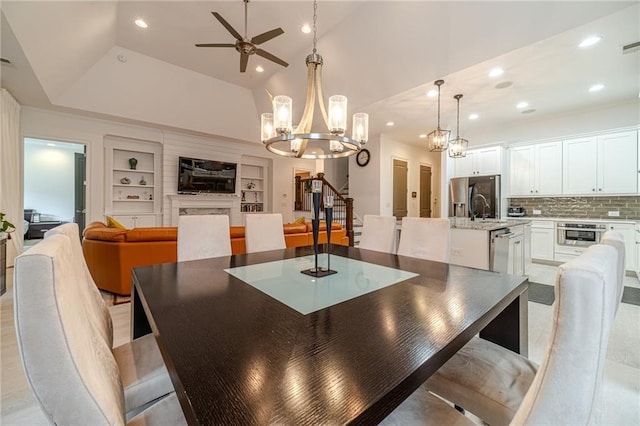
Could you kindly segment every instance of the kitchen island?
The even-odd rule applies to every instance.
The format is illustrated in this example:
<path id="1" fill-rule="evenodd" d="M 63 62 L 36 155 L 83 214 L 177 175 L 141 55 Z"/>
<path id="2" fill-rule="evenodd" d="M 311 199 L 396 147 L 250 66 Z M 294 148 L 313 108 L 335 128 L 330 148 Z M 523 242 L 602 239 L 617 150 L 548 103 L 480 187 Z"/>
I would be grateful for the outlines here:
<path id="1" fill-rule="evenodd" d="M 480 269 L 500 271 L 516 275 L 523 275 L 528 252 L 525 248 L 527 244 L 526 237 L 526 226 L 531 221 L 527 219 L 510 219 L 506 220 L 494 219 L 481 219 L 471 220 L 467 218 L 450 218 L 451 226 L 450 255 L 450 263 L 458 265 L 472 267 Z"/>

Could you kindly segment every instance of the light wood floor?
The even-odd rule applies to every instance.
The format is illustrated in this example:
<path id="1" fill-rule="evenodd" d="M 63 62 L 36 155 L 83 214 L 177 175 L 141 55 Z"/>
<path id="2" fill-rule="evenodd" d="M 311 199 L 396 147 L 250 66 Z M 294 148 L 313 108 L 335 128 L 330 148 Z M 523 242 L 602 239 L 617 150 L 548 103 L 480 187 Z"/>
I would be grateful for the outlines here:
<path id="1" fill-rule="evenodd" d="M 616 318 L 609 343 L 602 396 L 604 403 L 603 425 L 640 425 L 640 307 L 623 303 L 620 307 Z M 13 315 L 12 268 L 8 272 L 8 291 L 0 299 L 0 425 L 40 425 L 48 424 L 29 388 L 19 358 L 14 327 Z M 553 307 L 529 302 L 529 357 L 535 362 L 540 363 L 544 354 L 551 327 Z M 117 346 L 128 341 L 130 337 L 130 302 L 110 307 L 114 325 L 114 345 Z M 535 265 L 529 275 L 532 281 L 553 285 L 556 268 L 544 265 Z M 639 287 L 637 279 L 628 277 L 624 285 Z"/>

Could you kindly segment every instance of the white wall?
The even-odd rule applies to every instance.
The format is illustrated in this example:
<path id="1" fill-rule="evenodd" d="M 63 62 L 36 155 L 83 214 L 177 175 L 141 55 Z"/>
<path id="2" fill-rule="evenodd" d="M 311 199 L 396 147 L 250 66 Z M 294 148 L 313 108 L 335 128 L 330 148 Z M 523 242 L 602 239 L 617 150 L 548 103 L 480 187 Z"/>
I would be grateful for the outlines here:
<path id="1" fill-rule="evenodd" d="M 384 134 L 373 138 L 367 143 L 366 147 L 371 153 L 371 160 L 367 166 L 361 167 L 356 164 L 355 157 L 351 158 L 349 162 L 349 184 L 350 196 L 354 198 L 354 212 L 361 217 L 365 214 L 393 215 L 393 159 L 399 159 L 408 162 L 408 184 L 407 203 L 409 216 L 419 216 L 420 201 L 419 196 L 420 189 L 419 184 L 420 165 L 429 165 L 432 169 L 432 217 L 439 217 L 440 211 L 440 168 L 440 153 L 430 153 L 426 147 L 420 147 L 395 140 Z M 411 198 L 411 192 L 417 192 L 419 197 Z"/>
<path id="2" fill-rule="evenodd" d="M 24 146 L 24 209 L 34 209 L 38 212 L 54 216 L 64 221 L 73 222 L 75 202 L 75 177 L 74 154 L 84 152 L 84 146 L 77 144 L 72 145 L 56 143 L 54 147 L 47 145 L 47 141 L 42 141 L 26 138 Z"/>
<path id="3" fill-rule="evenodd" d="M 105 193 L 104 170 L 104 136 L 110 135 L 139 140 L 157 142 L 163 144 L 163 222 L 166 226 L 171 221 L 169 204 L 167 195 L 177 193 L 177 156 L 181 155 L 240 162 L 241 156 L 246 155 L 263 158 L 271 164 L 271 197 L 266 200 L 272 211 L 282 213 L 285 222 L 293 220 L 293 169 L 297 167 L 312 170 L 315 174 L 316 166 L 315 161 L 283 158 L 267 152 L 261 143 L 230 141 L 215 137 L 198 136 L 147 126 L 118 123 L 114 121 L 88 118 L 75 115 L 24 107 L 21 113 L 21 132 L 23 137 L 29 137 L 83 143 L 87 145 L 87 223 L 94 220 L 104 220 Z"/>

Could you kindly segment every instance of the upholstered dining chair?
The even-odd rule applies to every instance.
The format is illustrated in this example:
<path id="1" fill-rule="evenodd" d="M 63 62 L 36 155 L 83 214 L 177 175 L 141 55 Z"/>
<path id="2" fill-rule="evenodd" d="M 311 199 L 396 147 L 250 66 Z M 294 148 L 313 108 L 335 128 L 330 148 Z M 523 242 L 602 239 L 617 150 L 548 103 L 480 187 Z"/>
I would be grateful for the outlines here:
<path id="1" fill-rule="evenodd" d="M 135 412 L 127 413 L 124 392 L 119 368 L 111 349 L 94 323 L 86 320 L 88 308 L 78 290 L 71 243 L 67 235 L 52 235 L 15 259 L 14 305 L 15 325 L 19 351 L 29 385 L 46 416 L 52 424 L 130 425 L 163 424 L 187 424 L 174 392 Z"/>
<path id="2" fill-rule="evenodd" d="M 403 217 L 402 222 L 400 241 L 397 253 L 399 255 L 441 262 L 449 262 L 450 238 L 450 223 L 448 219 L 409 217 Z"/>
<path id="3" fill-rule="evenodd" d="M 397 219 L 393 216 L 364 215 L 362 232 L 358 248 L 363 249 L 389 253 L 394 253 L 396 248 L 396 223 Z"/>
<path id="4" fill-rule="evenodd" d="M 543 361 L 540 367 L 523 357 L 481 338 L 474 338 L 432 376 L 427 381 L 423 387 L 469 411 L 491 425 L 520 424 L 590 424 L 597 421 L 600 414 L 598 404 L 608 340 L 617 304 L 617 251 L 608 245 L 593 245 L 580 256 L 560 266 L 556 277 L 553 325 Z"/>
<path id="5" fill-rule="evenodd" d="M 229 217 L 226 215 L 180 215 L 178 219 L 177 254 L 177 261 L 183 261 L 226 256 L 232 255 L 230 235 Z"/>
<path id="6" fill-rule="evenodd" d="M 617 275 L 618 280 L 617 283 L 617 296 L 619 303 L 621 300 L 624 287 L 624 280 L 626 269 L 626 252 L 624 238 L 623 234 L 619 231 L 611 230 L 607 230 L 603 235 L 601 239 L 601 243 L 613 246 L 616 250 L 618 254 Z"/>
<path id="7" fill-rule="evenodd" d="M 78 227 L 77 223 L 66 223 L 53 228 L 45 233 L 44 239 L 46 240 L 56 235 L 64 235 L 69 239 L 72 255 L 70 259 L 68 279 L 73 279 L 78 298 L 85 308 L 86 318 L 98 332 L 101 337 L 112 351 L 119 368 L 121 380 L 124 388 L 124 395 L 125 411 L 129 413 L 140 409 L 150 402 L 168 394 L 174 390 L 170 378 L 154 336 L 150 334 L 113 348 L 113 331 L 111 317 L 107 306 L 92 278 L 84 258 L 79 237 Z"/>
<path id="8" fill-rule="evenodd" d="M 286 248 L 284 236 L 284 232 L 282 215 L 278 213 L 261 213 L 259 214 L 247 214 L 245 217 L 245 236 L 246 252 L 251 253 L 272 250 L 282 249 Z"/>

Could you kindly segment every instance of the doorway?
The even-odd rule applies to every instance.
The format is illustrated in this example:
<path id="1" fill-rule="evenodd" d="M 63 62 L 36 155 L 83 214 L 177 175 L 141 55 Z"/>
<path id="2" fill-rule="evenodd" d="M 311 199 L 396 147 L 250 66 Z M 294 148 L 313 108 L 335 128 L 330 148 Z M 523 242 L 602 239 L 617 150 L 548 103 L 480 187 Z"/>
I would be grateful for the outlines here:
<path id="1" fill-rule="evenodd" d="M 431 202 L 431 193 L 432 195 L 431 183 L 432 171 L 430 166 L 420 165 L 420 209 L 419 216 L 428 218 L 432 217 Z"/>
<path id="2" fill-rule="evenodd" d="M 25 245 L 31 245 L 41 239 L 46 231 L 62 223 L 73 222 L 77 223 L 81 233 L 85 226 L 86 192 L 86 157 L 84 144 L 57 141 L 31 138 L 24 138 L 24 197 L 25 241 Z"/>
<path id="3" fill-rule="evenodd" d="M 305 189 L 305 187 L 310 186 L 310 183 L 304 184 L 299 179 L 307 179 L 312 177 L 312 171 L 305 169 L 296 169 L 293 170 L 294 177 L 293 182 L 294 205 L 293 209 L 294 220 L 301 216 L 304 216 L 307 207 L 310 201 L 310 194 Z"/>
<path id="4" fill-rule="evenodd" d="M 394 159 L 393 162 L 393 215 L 399 219 L 407 216 L 408 212 L 407 204 L 408 178 L 408 166 L 406 161 Z"/>

